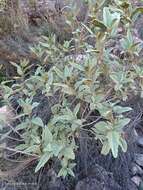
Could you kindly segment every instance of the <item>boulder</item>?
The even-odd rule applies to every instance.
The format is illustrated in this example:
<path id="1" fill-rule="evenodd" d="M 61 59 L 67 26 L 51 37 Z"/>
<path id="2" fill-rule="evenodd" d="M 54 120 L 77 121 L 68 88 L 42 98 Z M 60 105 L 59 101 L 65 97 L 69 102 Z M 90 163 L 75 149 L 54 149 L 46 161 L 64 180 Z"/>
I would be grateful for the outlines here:
<path id="1" fill-rule="evenodd" d="M 122 189 L 115 180 L 112 173 L 108 172 L 101 166 L 97 164 L 96 163 L 92 170 L 92 168 L 91 167 L 88 171 L 87 169 L 87 177 L 84 178 L 79 181 L 78 182 L 75 188 L 75 190 L 89 190 L 87 189 L 94 190 L 112 190 L 122 190 Z"/>

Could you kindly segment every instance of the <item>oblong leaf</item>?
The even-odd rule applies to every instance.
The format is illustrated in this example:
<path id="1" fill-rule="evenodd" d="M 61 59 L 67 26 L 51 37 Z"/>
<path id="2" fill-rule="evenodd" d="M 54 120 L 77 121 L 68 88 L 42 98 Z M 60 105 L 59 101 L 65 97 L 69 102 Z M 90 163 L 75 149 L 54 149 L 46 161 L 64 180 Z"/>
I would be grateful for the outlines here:
<path id="1" fill-rule="evenodd" d="M 38 164 L 35 169 L 35 172 L 37 172 L 48 162 L 51 157 L 51 154 L 49 153 L 45 153 L 40 159 Z"/>
<path id="2" fill-rule="evenodd" d="M 37 118 L 33 118 L 31 121 L 32 123 L 38 126 L 43 127 L 44 127 L 44 124 L 41 118 L 39 117 L 35 117 Z"/>
<path id="3" fill-rule="evenodd" d="M 47 125 L 43 130 L 42 136 L 42 140 L 45 146 L 52 142 L 53 138 L 53 136 L 50 130 L 49 129 Z"/>
<path id="4" fill-rule="evenodd" d="M 121 147 L 123 152 L 126 152 L 127 150 L 127 144 L 126 140 L 121 137 L 119 142 L 120 146 Z"/>
<path id="5" fill-rule="evenodd" d="M 98 122 L 98 123 L 94 125 L 93 131 L 94 129 L 94 128 L 100 132 L 103 133 L 107 131 L 108 130 L 110 130 L 111 126 L 111 125 L 103 121 L 100 121 L 102 122 Z"/>
<path id="6" fill-rule="evenodd" d="M 130 119 L 128 118 L 124 118 L 119 120 L 118 121 L 115 127 L 115 128 L 119 130 L 126 126 L 128 123 L 129 125 Z"/>
<path id="7" fill-rule="evenodd" d="M 106 155 L 110 152 L 110 147 L 108 141 L 105 141 L 103 144 L 101 152 L 101 154 Z"/>
<path id="8" fill-rule="evenodd" d="M 119 106 L 115 106 L 114 108 L 113 106 L 113 111 L 118 114 L 121 114 L 132 110 L 132 108 L 130 107 L 125 107 Z"/>
<path id="9" fill-rule="evenodd" d="M 120 134 L 118 132 L 114 131 L 110 131 L 109 133 L 108 131 L 107 137 L 109 144 L 109 146 L 112 152 L 114 158 L 117 158 L 118 154 L 118 150 L 119 144 Z"/>

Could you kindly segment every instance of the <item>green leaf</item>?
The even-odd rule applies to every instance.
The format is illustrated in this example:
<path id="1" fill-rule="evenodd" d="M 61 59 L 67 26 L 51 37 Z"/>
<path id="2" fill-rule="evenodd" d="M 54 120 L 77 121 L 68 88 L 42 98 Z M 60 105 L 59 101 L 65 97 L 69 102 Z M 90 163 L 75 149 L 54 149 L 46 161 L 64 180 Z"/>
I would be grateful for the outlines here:
<path id="1" fill-rule="evenodd" d="M 67 168 L 67 172 L 70 176 L 75 177 L 75 175 L 71 168 Z"/>
<path id="2" fill-rule="evenodd" d="M 133 45 L 133 37 L 131 32 L 130 29 L 128 29 L 127 34 L 127 38 L 131 47 L 132 43 Z"/>
<path id="3" fill-rule="evenodd" d="M 44 127 L 44 124 L 41 118 L 39 117 L 35 117 L 37 118 L 33 118 L 31 121 L 32 123 L 38 126 L 43 127 Z"/>
<path id="4" fill-rule="evenodd" d="M 71 126 L 71 128 L 73 132 L 80 128 L 81 127 L 83 122 L 85 122 L 85 120 L 79 119 L 75 120 L 74 120 Z"/>
<path id="5" fill-rule="evenodd" d="M 67 168 L 61 168 L 58 174 L 58 178 L 59 177 L 63 176 L 65 178 L 66 177 L 68 173 Z"/>
<path id="6" fill-rule="evenodd" d="M 47 144 L 43 151 L 46 152 L 52 152 L 52 144 L 50 143 L 48 144 Z"/>
<path id="7" fill-rule="evenodd" d="M 31 133 L 31 137 L 34 143 L 39 144 L 41 143 L 39 136 L 35 136 L 32 134 Z"/>
<path id="8" fill-rule="evenodd" d="M 80 109 L 80 103 L 78 103 L 74 109 L 74 111 L 73 111 L 75 115 L 76 117 Z"/>
<path id="9" fill-rule="evenodd" d="M 19 130 L 26 129 L 28 126 L 28 122 L 24 122 L 20 123 L 20 124 L 16 126 L 15 130 L 18 131 Z"/>
<path id="10" fill-rule="evenodd" d="M 57 123 L 57 122 L 70 121 L 72 120 L 70 119 L 72 119 L 70 115 L 63 115 L 59 116 L 54 116 L 54 117 L 51 122 L 53 125 Z"/>
<path id="11" fill-rule="evenodd" d="M 50 153 L 46 153 L 42 156 L 41 157 L 38 164 L 35 169 L 35 172 L 38 172 L 43 166 L 44 168 L 44 165 L 48 162 L 52 155 Z"/>
<path id="12" fill-rule="evenodd" d="M 101 152 L 101 154 L 106 155 L 110 152 L 110 147 L 108 141 L 104 141 L 103 144 Z"/>
<path id="13" fill-rule="evenodd" d="M 55 143 L 53 144 L 52 145 L 52 151 L 55 157 L 56 156 L 57 157 L 58 156 L 60 152 L 63 148 L 64 145 L 59 143 Z"/>
<path id="14" fill-rule="evenodd" d="M 106 131 L 111 129 L 111 125 L 110 124 L 103 121 L 100 121 L 102 122 L 98 122 L 98 123 L 94 125 L 93 131 L 94 129 L 94 128 L 100 132 L 102 133 L 106 132 Z"/>
<path id="15" fill-rule="evenodd" d="M 119 143 L 120 135 L 118 132 L 114 131 L 109 131 L 107 134 L 108 144 L 109 142 L 109 147 L 110 147 L 114 158 L 117 158 L 118 154 L 118 149 L 119 145 L 120 141 Z"/>
<path id="16" fill-rule="evenodd" d="M 119 143 L 120 147 L 121 147 L 123 152 L 126 152 L 127 150 L 127 144 L 126 140 L 121 137 Z"/>
<path id="17" fill-rule="evenodd" d="M 11 62 L 12 65 L 17 68 L 17 72 L 21 77 L 23 74 L 23 72 L 20 66 L 17 64 L 13 62 Z"/>
<path id="18" fill-rule="evenodd" d="M 72 61 L 71 65 L 76 69 L 80 71 L 84 71 L 83 72 L 85 71 L 83 66 L 79 64 L 73 63 Z"/>
<path id="19" fill-rule="evenodd" d="M 51 143 L 50 143 L 45 147 L 43 151 L 46 152 L 52 152 L 54 156 L 58 157 L 58 156 L 60 152 L 64 147 L 64 144 L 60 143 L 53 142 Z"/>
<path id="20" fill-rule="evenodd" d="M 61 70 L 56 67 L 53 67 L 53 69 L 60 78 L 63 79 L 63 72 L 61 71 L 59 71 Z"/>
<path id="21" fill-rule="evenodd" d="M 27 149 L 28 145 L 26 144 L 21 144 L 15 147 L 17 148 L 15 149 L 19 150 L 23 150 Z"/>
<path id="22" fill-rule="evenodd" d="M 71 125 L 71 126 L 72 131 L 75 132 L 78 128 L 79 130 L 79 125 L 78 125 L 74 123 Z"/>
<path id="23" fill-rule="evenodd" d="M 115 11 L 115 10 L 108 7 L 104 7 L 103 12 L 103 21 L 107 28 L 108 26 L 109 30 L 108 32 L 110 32 L 111 37 L 114 37 L 116 35 L 118 27 L 120 21 L 120 17 L 119 8 L 118 11 Z"/>
<path id="24" fill-rule="evenodd" d="M 68 159 L 74 160 L 75 158 L 75 154 L 72 147 L 68 147 L 66 149 L 65 147 L 63 154 L 64 154 L 64 158 L 65 157 Z"/>
<path id="25" fill-rule="evenodd" d="M 38 102 L 34 102 L 32 105 L 32 109 L 33 109 L 39 105 L 39 103 Z"/>
<path id="26" fill-rule="evenodd" d="M 129 124 L 130 120 L 129 118 L 122 118 L 124 119 L 120 119 L 118 120 L 116 125 L 115 126 L 116 129 L 120 130 L 128 124 Z"/>
<path id="27" fill-rule="evenodd" d="M 99 113 L 100 111 L 100 115 L 104 117 L 103 118 L 109 117 L 107 116 L 110 115 L 112 112 L 112 110 L 110 106 L 106 104 L 102 104 L 100 103 L 95 105 L 97 106 Z"/>
<path id="28" fill-rule="evenodd" d="M 53 85 L 57 87 L 61 87 L 63 92 L 70 95 L 75 95 L 75 93 L 74 89 L 66 84 L 60 83 L 54 83 Z"/>
<path id="29" fill-rule="evenodd" d="M 103 22 L 107 27 L 111 27 L 112 19 L 111 21 L 112 17 L 111 14 L 109 10 L 109 7 L 104 7 L 103 10 Z"/>
<path id="30" fill-rule="evenodd" d="M 51 132 L 48 127 L 49 126 L 45 126 L 43 129 L 42 137 L 42 141 L 43 141 L 45 145 L 47 145 L 52 142 L 53 138 L 53 136 Z"/>
<path id="31" fill-rule="evenodd" d="M 132 108 L 130 107 L 126 107 L 118 106 L 114 106 L 113 109 L 114 112 L 118 114 L 121 114 L 132 110 Z"/>
<path id="32" fill-rule="evenodd" d="M 65 66 L 64 71 L 64 77 L 66 78 L 71 76 L 71 71 L 68 66 Z"/>
<path id="33" fill-rule="evenodd" d="M 36 153 L 39 148 L 39 145 L 33 145 L 24 150 L 25 153 Z"/>

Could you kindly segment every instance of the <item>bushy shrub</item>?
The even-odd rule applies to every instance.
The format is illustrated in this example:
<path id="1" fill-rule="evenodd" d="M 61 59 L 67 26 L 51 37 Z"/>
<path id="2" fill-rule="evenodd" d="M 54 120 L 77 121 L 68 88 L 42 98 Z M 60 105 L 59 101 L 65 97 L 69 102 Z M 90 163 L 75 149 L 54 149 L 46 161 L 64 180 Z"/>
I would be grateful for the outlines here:
<path id="1" fill-rule="evenodd" d="M 126 153 L 127 145 L 124 133 L 124 127 L 129 124 L 130 119 L 125 116 L 126 112 L 131 111 L 131 107 L 125 107 L 121 106 L 121 101 L 126 101 L 129 97 L 137 95 L 143 96 L 143 67 L 142 60 L 139 56 L 141 49 L 141 43 L 136 41 L 133 28 L 134 22 L 142 8 L 135 8 L 127 1 L 117 1 L 115 0 L 108 4 L 104 1 L 99 3 L 94 3 L 94 1 L 89 1 L 89 17 L 86 23 L 80 23 L 75 18 L 69 17 L 68 24 L 72 27 L 73 37 L 70 41 L 66 41 L 62 44 L 58 43 L 55 36 L 43 37 L 42 42 L 32 48 L 32 52 L 38 56 L 40 62 L 31 76 L 30 72 L 31 66 L 25 59 L 19 64 L 12 63 L 17 69 L 18 76 L 11 81 L 1 83 L 3 99 L 6 104 L 10 105 L 10 98 L 16 94 L 19 94 L 18 104 L 23 110 L 15 117 L 21 120 L 20 124 L 14 126 L 14 130 L 24 142 L 15 147 L 14 151 L 20 151 L 25 154 L 37 156 L 39 161 L 35 171 L 37 171 L 47 163 L 50 159 L 57 158 L 61 161 L 61 167 L 58 176 L 74 175 L 73 171 L 75 156 L 77 149 L 76 139 L 79 137 L 80 131 L 84 130 L 90 133 L 96 140 L 99 139 L 103 145 L 101 153 L 106 155 L 111 151 L 115 159 L 118 155 L 119 147 Z M 55 104 L 51 106 L 52 116 L 46 126 L 40 117 L 35 117 L 32 113 L 39 103 L 33 101 L 38 89 L 48 98 L 53 97 L 58 94 Z M 89 120 L 90 115 L 96 111 L 99 113 L 93 120 Z"/>

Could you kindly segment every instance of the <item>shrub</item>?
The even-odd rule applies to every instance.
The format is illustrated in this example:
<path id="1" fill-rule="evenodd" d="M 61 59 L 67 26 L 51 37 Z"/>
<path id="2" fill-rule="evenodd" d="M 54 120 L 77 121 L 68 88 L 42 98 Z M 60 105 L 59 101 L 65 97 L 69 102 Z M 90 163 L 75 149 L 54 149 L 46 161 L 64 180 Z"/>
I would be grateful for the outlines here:
<path id="1" fill-rule="evenodd" d="M 33 53 L 36 54 L 40 62 L 33 74 L 29 75 L 30 67 L 28 61 L 24 60 L 19 64 L 12 63 L 17 69 L 18 76 L 9 82 L 4 82 L 1 84 L 4 103 L 5 101 L 9 106 L 11 97 L 16 94 L 20 94 L 18 101 L 23 110 L 15 117 L 21 119 L 21 123 L 17 125 L 14 129 L 20 136 L 24 143 L 15 147 L 15 151 L 20 151 L 25 154 L 37 156 L 39 161 L 35 171 L 37 171 L 47 163 L 50 159 L 57 158 L 61 161 L 61 167 L 58 176 L 74 175 L 73 171 L 75 156 L 77 149 L 76 139 L 78 139 L 81 130 L 87 130 L 96 140 L 99 139 L 103 145 L 101 153 L 106 155 L 111 151 L 115 159 L 118 155 L 119 147 L 126 153 L 127 145 L 124 133 L 124 127 L 129 124 L 130 120 L 125 113 L 131 111 L 131 107 L 125 107 L 121 106 L 121 102 L 126 100 L 131 96 L 139 95 L 143 98 L 143 66 L 142 61 L 139 55 L 141 48 L 140 42 L 136 42 L 133 33 L 134 21 L 142 8 L 133 8 L 130 2 L 124 1 L 114 1 L 107 5 L 104 1 L 95 5 L 93 1 L 89 1 L 89 8 L 90 16 L 88 23 L 79 23 L 75 18 L 67 22 L 73 29 L 73 39 L 66 41 L 62 44 L 58 43 L 54 35 L 47 37 L 43 37 L 42 42 L 32 48 Z M 41 118 L 32 115 L 34 108 L 38 106 L 38 102 L 33 101 L 38 89 L 42 94 L 49 98 L 59 94 L 55 104 L 51 106 L 52 116 L 48 123 L 45 125 Z M 89 120 L 90 115 L 96 111 L 99 113 L 93 120 Z M 91 38 L 92 44 L 88 43 Z"/>

